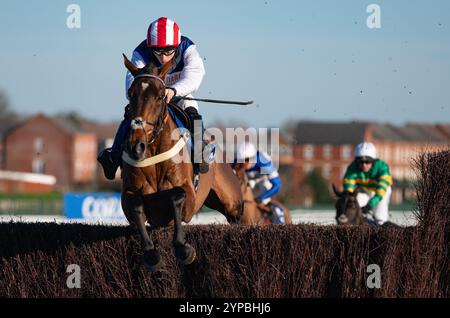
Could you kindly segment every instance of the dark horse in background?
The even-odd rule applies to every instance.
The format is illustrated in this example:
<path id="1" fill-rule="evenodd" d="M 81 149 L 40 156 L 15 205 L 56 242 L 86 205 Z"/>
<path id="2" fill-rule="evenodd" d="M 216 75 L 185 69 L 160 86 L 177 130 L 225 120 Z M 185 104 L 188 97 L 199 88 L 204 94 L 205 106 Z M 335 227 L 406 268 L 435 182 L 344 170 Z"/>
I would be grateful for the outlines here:
<path id="1" fill-rule="evenodd" d="M 240 224 L 253 225 L 264 225 L 271 224 L 274 217 L 269 207 L 258 205 L 255 200 L 253 193 L 248 181 L 248 177 L 243 164 L 239 163 L 237 164 L 233 164 L 232 166 L 239 180 L 240 185 L 244 200 L 244 211 L 241 220 Z M 274 204 L 278 205 L 283 210 L 284 216 L 284 224 L 292 224 L 292 218 L 290 213 L 288 209 L 283 205 L 277 201 L 272 200 Z"/>
<path id="2" fill-rule="evenodd" d="M 358 186 L 353 192 L 345 191 L 338 191 L 333 183 L 332 187 L 334 192 L 337 197 L 337 200 L 335 204 L 336 212 L 336 220 L 338 225 L 358 225 L 367 224 L 374 227 L 379 226 L 376 222 L 366 217 L 362 212 L 362 210 L 358 203 L 357 198 L 358 193 L 365 191 Z M 390 226 L 393 227 L 400 227 L 396 224 L 388 221 L 381 226 L 386 227 Z"/>
<path id="3" fill-rule="evenodd" d="M 193 166 L 190 160 L 187 144 L 189 137 L 181 132 L 169 114 L 168 105 L 165 100 L 165 89 L 164 78 L 171 66 L 170 62 L 160 69 L 153 65 L 148 65 L 141 69 L 137 68 L 124 54 L 124 64 L 135 78 L 129 90 L 130 102 L 130 114 L 132 130 L 124 146 L 122 174 L 123 181 L 122 190 L 122 207 L 128 221 L 139 233 L 142 245 L 144 266 L 150 271 L 158 271 L 162 265 L 161 258 L 144 223 L 148 222 L 152 229 L 174 225 L 173 245 L 176 257 L 181 264 L 191 264 L 196 256 L 195 248 L 186 242 L 182 222 L 188 223 L 203 204 L 222 213 L 230 223 L 237 223 L 242 215 L 243 201 L 238 179 L 228 164 L 211 163 L 208 173 L 200 175 L 198 191 L 195 191 Z M 178 162 L 173 158 L 185 158 Z"/>

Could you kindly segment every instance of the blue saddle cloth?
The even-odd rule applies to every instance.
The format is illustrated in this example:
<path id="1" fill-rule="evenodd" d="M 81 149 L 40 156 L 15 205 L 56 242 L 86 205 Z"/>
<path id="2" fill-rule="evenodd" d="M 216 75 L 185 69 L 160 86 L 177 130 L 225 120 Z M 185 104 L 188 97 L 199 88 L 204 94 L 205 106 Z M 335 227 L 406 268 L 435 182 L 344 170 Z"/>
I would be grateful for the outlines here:
<path id="1" fill-rule="evenodd" d="M 185 126 L 190 124 L 189 123 L 189 117 L 185 114 L 183 110 L 177 106 L 172 104 L 168 107 L 169 114 L 173 121 L 174 121 L 178 128 L 182 130 L 182 132 L 187 131 L 185 130 L 189 131 L 188 127 Z M 188 141 L 188 144 L 189 150 L 192 146 L 192 135 L 190 134 L 191 136 Z M 184 118 L 183 118 L 185 122 L 184 122 L 179 118 L 180 114 L 181 111 L 184 116 Z M 179 117 L 174 113 L 179 113 Z M 175 109 L 176 106 L 179 109 Z"/>
<path id="2" fill-rule="evenodd" d="M 176 105 L 172 104 L 170 104 L 168 108 L 169 114 L 174 122 L 176 123 L 177 127 L 183 131 L 189 131 L 188 127 L 185 127 L 190 125 L 190 120 L 188 115 L 181 108 Z M 216 154 L 216 144 L 212 144 L 212 148 L 209 160 L 211 162 L 215 160 Z M 189 139 L 187 143 L 190 152 L 193 144 L 193 136 L 194 135 L 190 134 L 191 137 Z"/>

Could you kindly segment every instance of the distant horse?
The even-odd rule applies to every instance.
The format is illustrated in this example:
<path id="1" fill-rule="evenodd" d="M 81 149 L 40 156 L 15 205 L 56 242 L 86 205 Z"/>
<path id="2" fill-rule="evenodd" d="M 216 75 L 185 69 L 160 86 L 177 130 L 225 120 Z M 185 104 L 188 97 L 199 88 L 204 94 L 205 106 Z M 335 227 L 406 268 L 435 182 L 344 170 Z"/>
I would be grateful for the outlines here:
<path id="1" fill-rule="evenodd" d="M 230 223 L 237 223 L 242 215 L 243 201 L 238 180 L 229 165 L 212 162 L 208 173 L 200 175 L 197 193 L 195 189 L 193 167 L 190 159 L 176 161 L 173 157 L 189 154 L 187 145 L 189 137 L 181 132 L 169 114 L 168 105 L 165 100 L 165 85 L 163 80 L 171 66 L 170 62 L 160 69 L 151 64 L 139 69 L 124 56 L 124 62 L 126 67 L 135 78 L 129 90 L 130 104 L 131 132 L 124 145 L 122 175 L 123 180 L 121 201 L 123 210 L 128 221 L 139 232 L 143 251 L 143 262 L 148 271 L 158 271 L 162 265 L 161 258 L 144 223 L 148 221 L 152 228 L 165 227 L 174 224 L 173 244 L 176 257 L 181 264 L 191 264 L 196 256 L 195 249 L 186 242 L 181 221 L 188 223 L 203 204 L 222 213 Z"/>
<path id="2" fill-rule="evenodd" d="M 241 220 L 241 224 L 260 225 L 272 224 L 271 220 L 272 216 L 271 213 L 270 208 L 261 206 L 256 203 L 253 193 L 248 181 L 248 177 L 243 164 L 234 164 L 233 168 L 239 180 L 240 185 L 244 200 L 244 211 Z M 284 224 L 292 224 L 292 218 L 290 213 L 288 209 L 283 205 L 277 201 L 272 200 L 272 204 L 276 204 L 282 208 L 284 212 L 284 218 L 285 220 Z"/>
<path id="3" fill-rule="evenodd" d="M 367 218 L 362 212 L 362 210 L 358 202 L 357 197 L 358 193 L 365 192 L 360 187 L 356 188 L 354 192 L 344 191 L 338 191 L 333 183 L 332 188 L 337 197 L 337 200 L 335 204 L 336 212 L 336 220 L 338 225 L 357 225 L 368 224 L 372 226 L 379 226 L 376 222 Z M 393 226 L 394 227 L 400 227 L 394 223 L 388 221 L 388 222 L 383 223 L 383 227 Z"/>
<path id="4" fill-rule="evenodd" d="M 333 183 L 333 190 L 337 197 L 337 200 L 335 204 L 336 212 L 336 220 L 338 225 L 359 225 L 365 223 L 365 218 L 357 200 L 357 191 L 352 192 L 344 191 L 338 191 Z"/>

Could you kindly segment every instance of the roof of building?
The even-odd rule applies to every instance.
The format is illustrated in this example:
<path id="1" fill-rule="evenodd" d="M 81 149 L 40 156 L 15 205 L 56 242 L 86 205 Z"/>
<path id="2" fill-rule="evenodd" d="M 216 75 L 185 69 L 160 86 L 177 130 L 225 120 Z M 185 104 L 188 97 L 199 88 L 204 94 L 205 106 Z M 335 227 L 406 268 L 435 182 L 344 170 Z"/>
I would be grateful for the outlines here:
<path id="1" fill-rule="evenodd" d="M 399 133 L 399 132 L 395 127 L 390 124 L 372 123 L 370 126 L 372 133 L 372 137 L 374 140 L 389 141 L 394 141 L 398 142 L 405 141 L 405 139 L 403 135 Z"/>
<path id="2" fill-rule="evenodd" d="M 369 138 L 375 141 L 426 143 L 450 143 L 450 125 L 438 125 L 410 123 L 402 126 L 398 126 L 387 123 L 349 122 L 325 122 L 299 121 L 295 132 L 296 144 L 330 144 L 334 145 L 349 144 L 356 144 Z"/>
<path id="3" fill-rule="evenodd" d="M 47 118 L 51 121 L 57 126 L 64 131 L 69 134 L 72 134 L 84 132 L 84 130 L 78 125 L 75 122 L 63 117 L 49 117 Z"/>
<path id="4" fill-rule="evenodd" d="M 356 144 L 362 142 L 364 139 L 369 123 L 365 122 L 325 122 L 301 121 L 296 126 L 294 139 L 296 144 L 330 144 L 334 145 L 341 144 Z"/>
<path id="5" fill-rule="evenodd" d="M 440 124 L 436 125 L 437 129 L 441 132 L 450 140 L 450 124 Z"/>
<path id="6" fill-rule="evenodd" d="M 88 121 L 83 121 L 80 125 L 84 131 L 89 132 L 90 132 L 96 135 L 99 140 L 105 140 L 110 138 L 114 138 L 116 132 L 119 126 L 119 122 L 101 123 L 94 122 Z"/>
<path id="7" fill-rule="evenodd" d="M 404 141 L 409 142 L 432 143 L 447 143 L 449 140 L 444 133 L 441 132 L 435 125 L 427 124 L 409 124 L 399 127 L 394 127 L 399 134 L 404 138 Z"/>
<path id="8" fill-rule="evenodd" d="M 33 120 L 40 118 L 48 121 L 52 123 L 63 132 L 70 135 L 78 133 L 91 133 L 96 135 L 99 140 L 104 140 L 109 138 L 113 138 L 118 127 L 118 123 L 114 122 L 108 123 L 99 123 L 84 119 L 80 120 L 72 120 L 63 116 L 58 116 L 52 117 L 42 114 L 37 114 L 37 115 L 23 119 L 12 127 L 12 128 L 4 133 L 6 135 L 28 123 Z"/>

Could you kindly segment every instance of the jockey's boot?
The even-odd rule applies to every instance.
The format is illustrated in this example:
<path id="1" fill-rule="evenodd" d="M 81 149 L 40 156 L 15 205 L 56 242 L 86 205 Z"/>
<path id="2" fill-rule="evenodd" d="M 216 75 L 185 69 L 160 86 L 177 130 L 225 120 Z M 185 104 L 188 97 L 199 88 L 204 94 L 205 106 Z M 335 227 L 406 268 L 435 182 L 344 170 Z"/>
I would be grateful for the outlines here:
<path id="1" fill-rule="evenodd" d="M 102 150 L 99 154 L 97 158 L 97 161 L 102 165 L 105 177 L 110 180 L 114 180 L 116 172 L 117 169 L 119 165 L 114 157 L 112 153 L 112 148 L 107 148 Z"/>
<path id="2" fill-rule="evenodd" d="M 204 140 L 204 134 L 203 136 L 204 129 L 203 124 L 202 117 L 194 107 L 188 107 L 185 111 L 189 116 L 191 123 L 190 131 L 193 137 L 193 146 L 191 149 L 191 158 L 194 158 L 194 173 L 207 173 L 209 170 L 209 166 L 210 162 L 205 159 L 205 154 L 209 156 L 212 150 L 211 145 Z"/>
<path id="3" fill-rule="evenodd" d="M 98 156 L 97 161 L 102 165 L 104 172 L 105 177 L 110 180 L 114 180 L 116 173 L 117 169 L 121 163 L 121 158 L 122 146 L 129 131 L 131 122 L 126 116 L 125 118 L 121 123 L 116 133 L 113 144 L 111 148 L 107 148 L 101 151 Z"/>

